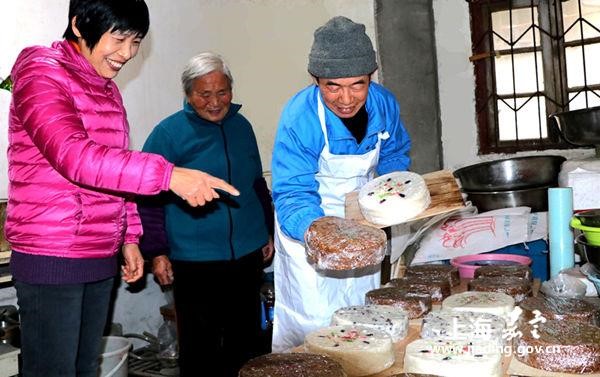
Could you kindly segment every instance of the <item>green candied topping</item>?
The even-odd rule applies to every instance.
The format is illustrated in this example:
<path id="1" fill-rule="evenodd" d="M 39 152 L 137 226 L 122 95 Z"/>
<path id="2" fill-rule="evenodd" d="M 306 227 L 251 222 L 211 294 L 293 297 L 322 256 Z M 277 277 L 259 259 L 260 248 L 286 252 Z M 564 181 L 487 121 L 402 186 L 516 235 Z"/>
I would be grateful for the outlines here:
<path id="1" fill-rule="evenodd" d="M 380 183 L 375 189 L 374 191 L 378 191 L 375 196 L 379 201 L 381 203 L 385 202 L 388 197 L 392 196 L 396 196 L 405 197 L 403 193 L 405 183 L 410 183 L 410 181 L 403 183 L 389 178 L 384 182 Z"/>

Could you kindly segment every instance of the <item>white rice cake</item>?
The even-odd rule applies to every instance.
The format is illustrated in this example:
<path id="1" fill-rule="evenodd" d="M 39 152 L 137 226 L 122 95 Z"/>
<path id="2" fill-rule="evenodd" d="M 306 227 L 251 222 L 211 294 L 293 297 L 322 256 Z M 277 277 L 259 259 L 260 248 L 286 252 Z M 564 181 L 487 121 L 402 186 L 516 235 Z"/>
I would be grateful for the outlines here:
<path id="1" fill-rule="evenodd" d="M 352 306 L 339 309 L 334 312 L 331 323 L 332 326 L 341 325 L 355 325 L 387 332 L 392 337 L 392 341 L 396 342 L 407 336 L 409 321 L 408 315 L 404 310 L 388 305 L 363 305 L 361 306 Z"/>
<path id="2" fill-rule="evenodd" d="M 494 341 L 456 341 L 436 339 L 417 339 L 407 345 L 404 360 L 404 373 L 416 373 L 433 374 L 446 377 L 499 377 L 503 376 L 501 367 L 502 355 L 501 350 Z"/>
<path id="3" fill-rule="evenodd" d="M 461 340 L 485 340 L 492 341 L 498 345 L 503 346 L 505 342 L 502 336 L 507 324 L 503 318 L 493 314 L 462 311 L 442 310 L 428 313 L 423 319 L 421 330 L 421 337 L 428 339 Z"/>
<path id="4" fill-rule="evenodd" d="M 350 376 L 363 376 L 378 373 L 392 366 L 395 360 L 393 344 L 391 336 L 385 332 L 357 326 L 332 326 L 322 328 L 308 334 L 305 338 L 305 348 L 307 352 L 326 355 L 340 363 L 345 371 Z"/>
<path id="5" fill-rule="evenodd" d="M 487 313 L 499 316 L 505 319 L 509 317 L 514 308 L 515 300 L 507 294 L 495 292 L 488 292 L 468 291 L 465 292 L 454 294 L 446 298 L 442 303 L 442 309 L 457 311 L 466 311 L 482 313 Z"/>
<path id="6" fill-rule="evenodd" d="M 370 222 L 379 225 L 388 226 L 405 222 L 420 214 L 427 209 L 431 202 L 430 194 L 426 183 L 422 176 L 416 173 L 407 171 L 397 171 L 380 176 L 368 182 L 360 189 L 358 197 L 358 204 L 365 219 Z"/>

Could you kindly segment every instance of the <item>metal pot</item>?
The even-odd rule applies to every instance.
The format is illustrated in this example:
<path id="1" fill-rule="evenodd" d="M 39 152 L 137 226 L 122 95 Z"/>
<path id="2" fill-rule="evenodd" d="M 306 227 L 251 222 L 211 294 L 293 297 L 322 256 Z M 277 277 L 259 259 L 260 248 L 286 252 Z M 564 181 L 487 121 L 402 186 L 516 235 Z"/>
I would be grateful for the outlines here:
<path id="1" fill-rule="evenodd" d="M 556 186 L 558 182 L 558 176 L 562 163 L 567 159 L 561 156 L 549 155 L 543 156 L 528 156 L 484 162 L 464 167 L 453 172 L 454 176 L 460 180 L 461 186 L 464 192 L 490 192 L 514 190 L 518 190 L 528 188 L 536 188 L 552 186 Z"/>
<path id="2" fill-rule="evenodd" d="M 4 323 L 0 329 L 0 343 L 4 344 L 8 344 L 15 347 L 20 348 L 20 325 L 4 325 Z"/>
<path id="3" fill-rule="evenodd" d="M 583 146 L 595 144 L 596 145 L 600 144 L 600 106 L 552 114 L 550 118 L 556 121 L 556 124 L 560 133 L 565 140 L 571 144 Z"/>
<path id="4" fill-rule="evenodd" d="M 577 249 L 579 253 L 583 260 L 593 265 L 598 269 L 600 269 L 600 246 L 595 246 L 588 243 L 587 240 L 583 234 L 580 234 L 576 239 L 576 243 Z"/>
<path id="5" fill-rule="evenodd" d="M 551 186 L 540 187 L 517 190 L 497 191 L 488 192 L 468 191 L 464 191 L 467 195 L 467 199 L 471 201 L 473 205 L 477 207 L 480 212 L 503 208 L 524 206 L 531 207 L 532 212 L 548 211 L 548 206 L 547 191 Z"/>
<path id="6" fill-rule="evenodd" d="M 0 343 L 5 344 L 9 344 L 15 347 L 20 348 L 20 328 L 19 315 L 18 311 L 16 307 L 12 305 L 8 305 L 6 306 L 0 306 Z"/>
<path id="7" fill-rule="evenodd" d="M 600 209 L 593 209 L 579 212 L 574 214 L 574 217 L 579 219 L 581 224 L 588 227 L 593 227 L 600 228 Z"/>
<path id="8" fill-rule="evenodd" d="M 127 338 L 135 338 L 149 342 L 148 346 L 142 348 L 137 350 L 133 350 L 129 352 L 129 356 L 133 359 L 147 361 L 158 360 L 162 368 L 173 368 L 177 367 L 178 361 L 177 355 L 167 355 L 161 352 L 160 351 L 160 343 L 157 337 L 147 332 L 143 332 L 143 334 L 130 333 L 122 335 Z"/>

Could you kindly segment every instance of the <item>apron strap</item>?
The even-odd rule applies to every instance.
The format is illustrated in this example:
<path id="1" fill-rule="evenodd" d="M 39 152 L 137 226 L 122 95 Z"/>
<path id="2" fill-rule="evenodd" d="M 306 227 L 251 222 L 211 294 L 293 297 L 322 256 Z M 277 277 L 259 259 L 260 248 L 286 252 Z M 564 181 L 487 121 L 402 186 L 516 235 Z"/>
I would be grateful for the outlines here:
<path id="1" fill-rule="evenodd" d="M 328 136 L 325 118 L 325 111 L 324 106 L 322 102 L 320 93 L 317 93 L 318 107 L 318 114 L 321 128 L 324 135 L 324 141 L 328 152 L 329 150 L 329 145 Z M 377 144 L 380 144 L 381 140 L 387 140 L 390 136 L 388 131 L 378 132 L 378 139 Z"/>
<path id="2" fill-rule="evenodd" d="M 322 102 L 320 93 L 317 93 L 318 105 L 318 114 L 321 127 L 322 131 L 324 135 L 325 146 L 327 151 L 329 151 L 329 147 L 328 136 L 325 119 L 325 110 Z"/>

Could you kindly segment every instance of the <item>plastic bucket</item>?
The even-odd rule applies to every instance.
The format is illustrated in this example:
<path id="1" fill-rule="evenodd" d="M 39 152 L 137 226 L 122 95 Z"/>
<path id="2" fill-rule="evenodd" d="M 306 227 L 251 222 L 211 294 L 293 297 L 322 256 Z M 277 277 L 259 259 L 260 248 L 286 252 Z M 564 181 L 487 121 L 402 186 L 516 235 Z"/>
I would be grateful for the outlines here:
<path id="1" fill-rule="evenodd" d="M 131 343 L 127 338 L 115 336 L 107 336 L 102 339 L 101 353 L 99 359 L 99 377 L 128 377 L 128 367 L 127 362 L 129 349 L 131 348 Z"/>

